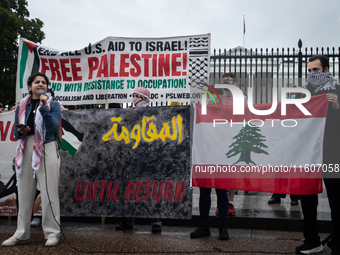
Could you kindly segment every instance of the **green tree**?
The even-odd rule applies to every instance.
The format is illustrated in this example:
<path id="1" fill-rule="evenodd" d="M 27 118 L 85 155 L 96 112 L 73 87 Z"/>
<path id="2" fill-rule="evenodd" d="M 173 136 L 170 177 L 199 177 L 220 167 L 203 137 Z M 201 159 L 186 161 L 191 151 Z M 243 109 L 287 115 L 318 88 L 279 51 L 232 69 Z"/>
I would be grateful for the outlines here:
<path id="1" fill-rule="evenodd" d="M 260 148 L 269 148 L 262 142 L 266 141 L 264 136 L 259 133 L 260 129 L 259 127 L 255 127 L 247 125 L 240 130 L 240 132 L 232 139 L 236 139 L 236 141 L 232 143 L 229 147 L 233 147 L 227 153 L 227 158 L 228 158 L 241 154 L 238 160 L 235 164 L 240 162 L 244 162 L 249 165 L 251 163 L 255 165 L 257 164 L 251 160 L 251 152 L 258 153 L 262 153 L 268 155 L 268 153 Z"/>
<path id="2" fill-rule="evenodd" d="M 37 43 L 41 43 L 45 36 L 44 32 L 42 31 L 43 23 L 40 19 L 29 19 L 29 12 L 27 8 L 28 4 L 27 0 L 1 0 L 0 3 L 0 107 L 7 105 L 12 105 L 15 101 L 15 91 L 16 69 L 18 45 L 18 38 L 20 36 Z"/>

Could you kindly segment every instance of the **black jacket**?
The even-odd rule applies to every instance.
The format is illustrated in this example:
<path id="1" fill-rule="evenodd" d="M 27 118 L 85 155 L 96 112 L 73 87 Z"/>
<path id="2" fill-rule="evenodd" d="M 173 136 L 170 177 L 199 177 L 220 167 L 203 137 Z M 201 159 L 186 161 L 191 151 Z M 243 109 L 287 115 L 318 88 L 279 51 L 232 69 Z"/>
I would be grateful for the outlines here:
<path id="1" fill-rule="evenodd" d="M 336 110 L 333 107 L 331 103 L 329 103 L 326 120 L 323 149 L 325 153 L 325 151 L 329 151 L 338 150 L 340 153 L 340 109 Z M 320 91 L 317 93 L 314 92 L 314 88 L 309 84 L 308 83 L 307 88 L 311 93 L 311 96 L 330 93 L 334 93 L 334 94 L 338 95 L 338 100 L 340 106 L 340 86 L 338 85 L 337 85 L 335 90 L 331 91 Z"/>

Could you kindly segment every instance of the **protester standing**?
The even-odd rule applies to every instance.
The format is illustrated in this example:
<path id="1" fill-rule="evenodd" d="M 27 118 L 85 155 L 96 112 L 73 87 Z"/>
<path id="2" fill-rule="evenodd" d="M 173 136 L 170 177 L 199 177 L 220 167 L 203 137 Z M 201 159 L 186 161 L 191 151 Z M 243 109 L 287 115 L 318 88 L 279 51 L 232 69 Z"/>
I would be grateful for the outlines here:
<path id="1" fill-rule="evenodd" d="M 134 89 L 133 94 L 133 108 L 148 107 L 150 102 L 150 93 L 148 89 L 143 87 L 138 87 Z M 131 217 L 127 218 L 123 217 L 121 222 L 114 228 L 117 230 L 124 230 L 133 229 L 135 218 Z M 150 218 L 151 228 L 151 232 L 156 233 L 161 232 L 162 230 L 162 224 L 161 219 L 157 218 Z"/>
<path id="2" fill-rule="evenodd" d="M 61 109 L 59 103 L 55 101 L 52 102 L 52 98 L 50 94 L 46 93 L 49 80 L 44 73 L 35 73 L 28 78 L 28 87 L 29 93 L 26 97 L 22 99 L 16 110 L 14 135 L 18 140 L 18 144 L 15 165 L 18 185 L 19 203 L 20 204 L 17 223 L 17 229 L 14 235 L 2 243 L 2 246 L 11 246 L 30 242 L 30 225 L 34 199 L 36 191 L 37 184 L 39 184 L 41 192 L 42 208 L 42 227 L 46 241 L 45 246 L 54 246 L 58 244 L 60 233 L 60 209 L 58 192 L 60 168 L 60 157 L 57 150 L 56 134 L 61 116 Z"/>
<path id="3" fill-rule="evenodd" d="M 325 94 L 326 98 L 329 103 L 326 119 L 323 147 L 323 168 L 329 169 L 334 166 L 340 165 L 340 103 L 339 99 L 340 95 L 340 87 L 337 83 L 337 81 L 329 72 L 329 60 L 326 56 L 320 55 L 316 55 L 309 58 L 308 71 L 305 87 L 310 91 L 312 96 L 321 94 Z M 313 195 L 301 195 L 301 204 L 304 217 L 304 244 L 296 248 L 296 252 L 306 254 L 321 252 L 323 250 L 318 233 L 317 224 L 317 216 L 318 194 Z M 340 254 L 340 183 L 339 174 L 331 175 L 324 173 L 323 179 L 326 187 L 331 213 L 333 231 L 331 240 L 328 244 L 332 251 L 332 255 Z"/>

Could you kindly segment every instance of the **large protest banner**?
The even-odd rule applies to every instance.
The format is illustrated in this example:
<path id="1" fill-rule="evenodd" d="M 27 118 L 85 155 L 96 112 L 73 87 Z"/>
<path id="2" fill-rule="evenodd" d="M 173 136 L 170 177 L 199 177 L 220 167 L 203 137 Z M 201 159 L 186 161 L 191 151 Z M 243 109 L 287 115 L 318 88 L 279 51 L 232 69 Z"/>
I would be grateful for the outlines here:
<path id="1" fill-rule="evenodd" d="M 210 34 L 201 35 L 160 38 L 132 38 L 108 37 L 94 44 L 90 44 L 79 50 L 65 51 L 53 49 L 46 46 L 40 45 L 20 37 L 19 47 L 16 92 L 16 102 L 20 100 L 27 91 L 27 79 L 31 74 L 39 71 L 46 74 L 50 79 L 50 84 L 56 93 L 55 100 L 66 105 L 117 103 L 132 102 L 132 92 L 135 87 L 147 87 L 151 93 L 151 102 L 166 101 L 188 102 L 191 96 L 190 87 L 196 87 L 198 82 L 209 83 L 210 59 Z"/>
<path id="2" fill-rule="evenodd" d="M 62 162 L 61 167 L 61 214 L 65 216 L 124 216 L 174 218 L 191 218 L 190 161 L 190 106 L 175 106 L 173 107 L 151 107 L 131 109 L 120 109 L 73 111 L 63 112 L 63 131 L 69 133 L 68 137 L 74 137 L 68 141 L 68 147 L 74 148 L 71 153 L 61 151 Z"/>
<path id="3" fill-rule="evenodd" d="M 192 193 L 190 189 L 190 106 L 173 106 L 171 107 L 151 107 L 130 109 L 84 110 L 62 112 L 63 145 L 60 151 L 61 161 L 60 187 L 59 191 L 62 216 L 124 216 L 174 218 L 191 218 Z M 1 174 L 7 173 L 4 185 L 13 174 L 12 167 L 12 160 L 17 142 L 11 141 L 14 116 L 12 111 L 7 122 L 3 119 L 5 115 L 0 115 L 2 125 L 9 128 L 1 129 L 2 138 L 7 138 L 6 146 L 2 140 L 1 147 Z M 11 205 L 0 204 L 0 216 L 16 214 L 14 190 L 6 190 L 12 194 L 2 199 L 10 201 Z M 7 161 L 3 161 L 5 151 L 8 151 Z M 34 211 L 39 214 L 39 208 Z M 3 135 L 7 129 L 7 136 Z"/>
<path id="4" fill-rule="evenodd" d="M 192 154 L 192 186 L 264 192 L 287 194 L 316 194 L 322 192 L 322 173 L 326 170 L 322 163 L 323 139 L 328 103 L 324 94 L 313 98 L 303 105 L 312 115 L 305 115 L 293 104 L 286 105 L 286 115 L 282 115 L 281 109 L 282 105 L 280 101 L 277 105 L 276 109 L 271 115 L 257 115 L 251 112 L 248 106 L 244 106 L 244 114 L 233 115 L 233 106 L 208 105 L 206 115 L 201 114 L 201 105 L 195 105 L 195 113 Z M 262 111 L 270 108 L 271 104 L 254 105 L 254 108 Z"/>
<path id="5" fill-rule="evenodd" d="M 15 112 L 11 111 L 6 112 L 2 112 L 0 115 L 0 216 L 9 216 L 16 215 L 16 198 L 15 194 L 16 190 L 16 180 L 15 174 L 12 168 L 14 158 L 17 144 L 17 140 L 14 136 L 14 116 Z"/>

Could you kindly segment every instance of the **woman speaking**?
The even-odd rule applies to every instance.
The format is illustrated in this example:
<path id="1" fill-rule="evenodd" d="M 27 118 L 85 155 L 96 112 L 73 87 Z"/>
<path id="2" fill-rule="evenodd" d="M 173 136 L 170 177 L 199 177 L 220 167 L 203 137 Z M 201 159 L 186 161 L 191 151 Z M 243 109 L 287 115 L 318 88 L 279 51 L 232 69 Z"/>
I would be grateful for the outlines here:
<path id="1" fill-rule="evenodd" d="M 42 223 L 45 239 L 48 239 L 44 246 L 53 246 L 58 244 L 60 233 L 60 209 L 58 192 L 60 169 L 60 157 L 57 150 L 56 134 L 61 116 L 61 109 L 59 103 L 52 100 L 52 96 L 47 91 L 49 80 L 44 73 L 35 73 L 28 78 L 28 87 L 29 93 L 26 97 L 22 99 L 16 110 L 14 135 L 18 140 L 15 165 L 18 185 L 18 189 L 19 209 L 17 223 L 17 229 L 14 235 L 2 243 L 2 246 L 11 246 L 30 242 L 30 224 L 37 184 L 39 185 L 41 191 Z"/>

